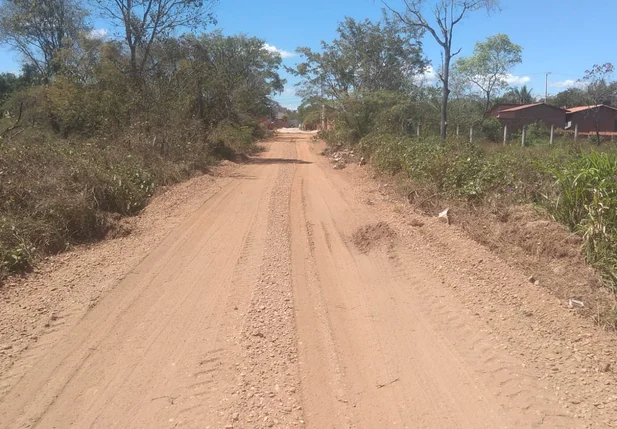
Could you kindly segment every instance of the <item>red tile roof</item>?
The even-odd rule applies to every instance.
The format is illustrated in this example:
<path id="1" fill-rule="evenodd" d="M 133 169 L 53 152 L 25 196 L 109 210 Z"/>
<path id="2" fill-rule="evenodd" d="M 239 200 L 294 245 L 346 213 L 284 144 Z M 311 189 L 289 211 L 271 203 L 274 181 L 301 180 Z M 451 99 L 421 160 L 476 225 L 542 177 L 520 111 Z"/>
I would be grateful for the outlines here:
<path id="1" fill-rule="evenodd" d="M 591 109 L 602 107 L 605 107 L 610 109 L 617 110 L 617 108 L 611 106 L 600 104 L 596 105 L 586 106 L 581 106 L 568 109 L 567 110 L 568 113 L 574 113 L 586 110 Z"/>
<path id="2" fill-rule="evenodd" d="M 517 111 L 545 104 L 546 106 L 561 110 L 565 110 L 558 107 L 547 104 L 543 102 L 537 102 L 539 103 L 535 103 L 522 105 L 515 107 L 502 110 L 498 113 Z"/>
<path id="3" fill-rule="evenodd" d="M 527 104 L 521 105 L 514 107 L 508 108 L 500 111 L 500 113 L 503 112 L 507 112 L 516 111 L 539 105 L 544 103 L 535 103 L 531 104 Z"/>

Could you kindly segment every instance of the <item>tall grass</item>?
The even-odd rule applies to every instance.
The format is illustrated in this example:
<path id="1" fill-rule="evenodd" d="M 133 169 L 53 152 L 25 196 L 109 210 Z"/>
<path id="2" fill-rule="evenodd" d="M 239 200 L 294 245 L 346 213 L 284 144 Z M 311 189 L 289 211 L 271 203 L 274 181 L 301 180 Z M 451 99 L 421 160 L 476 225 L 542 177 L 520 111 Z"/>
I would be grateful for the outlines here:
<path id="1" fill-rule="evenodd" d="M 586 256 L 589 262 L 599 267 L 605 278 L 614 288 L 617 283 L 617 153 L 602 153 L 595 151 L 585 152 L 565 167 L 553 170 L 560 191 L 558 197 L 550 207 L 550 211 L 555 219 L 582 235 Z"/>

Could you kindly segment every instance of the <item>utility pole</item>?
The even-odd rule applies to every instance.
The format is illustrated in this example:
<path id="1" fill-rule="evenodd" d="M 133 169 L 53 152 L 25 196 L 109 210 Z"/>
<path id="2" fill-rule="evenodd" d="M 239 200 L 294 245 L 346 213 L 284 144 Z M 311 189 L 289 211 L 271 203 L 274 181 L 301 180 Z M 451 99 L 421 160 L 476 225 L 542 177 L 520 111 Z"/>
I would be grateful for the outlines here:
<path id="1" fill-rule="evenodd" d="M 552 73 L 550 72 L 546 72 L 545 75 L 545 98 L 544 102 L 547 103 L 548 99 L 548 76 Z"/>

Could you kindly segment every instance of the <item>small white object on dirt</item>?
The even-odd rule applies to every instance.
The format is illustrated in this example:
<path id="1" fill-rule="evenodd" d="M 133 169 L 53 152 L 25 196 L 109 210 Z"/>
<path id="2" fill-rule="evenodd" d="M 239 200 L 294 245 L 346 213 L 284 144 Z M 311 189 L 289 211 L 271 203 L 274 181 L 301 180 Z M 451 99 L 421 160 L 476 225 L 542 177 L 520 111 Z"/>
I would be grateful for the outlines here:
<path id="1" fill-rule="evenodd" d="M 366 161 L 364 157 L 361 157 L 359 163 L 360 166 L 362 166 L 366 164 Z"/>
<path id="2" fill-rule="evenodd" d="M 579 308 L 583 308 L 585 307 L 583 302 L 579 300 L 570 298 L 572 299 L 569 299 L 569 304 L 568 304 L 570 308 L 575 308 L 575 307 Z"/>
<path id="3" fill-rule="evenodd" d="M 450 220 L 448 215 L 449 211 L 449 208 L 446 208 L 446 209 L 439 213 L 438 217 L 439 219 L 444 221 L 447 222 L 448 225 L 450 225 Z"/>

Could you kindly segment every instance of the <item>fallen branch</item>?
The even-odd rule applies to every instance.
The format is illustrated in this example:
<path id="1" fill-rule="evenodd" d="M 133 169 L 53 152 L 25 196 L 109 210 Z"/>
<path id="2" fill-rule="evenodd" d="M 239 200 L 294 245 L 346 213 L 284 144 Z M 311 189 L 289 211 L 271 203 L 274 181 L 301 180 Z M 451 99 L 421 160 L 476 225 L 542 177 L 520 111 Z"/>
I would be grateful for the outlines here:
<path id="1" fill-rule="evenodd" d="M 434 194 L 433 194 L 425 198 L 415 205 L 418 207 L 421 207 L 422 205 L 435 197 L 445 194 L 445 192 L 439 192 Z"/>
<path id="2" fill-rule="evenodd" d="M 421 207 L 422 205 L 435 197 L 446 194 L 446 192 L 439 192 L 432 194 L 428 196 L 416 203 L 414 203 L 416 199 L 420 197 L 419 191 L 413 190 L 407 194 L 407 199 L 409 203 L 418 207 Z"/>
<path id="3" fill-rule="evenodd" d="M 397 378 L 387 383 L 383 384 L 377 383 L 377 388 L 379 389 L 385 387 L 394 383 L 401 380 L 399 379 L 401 378 Z"/>

